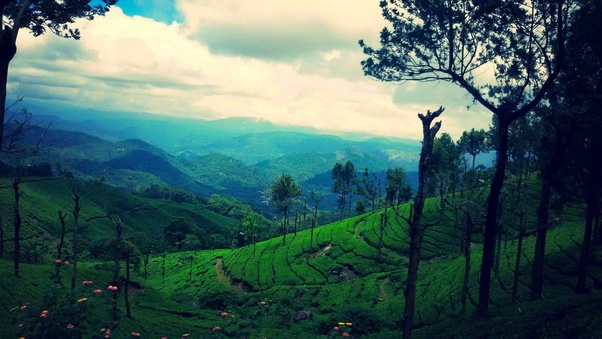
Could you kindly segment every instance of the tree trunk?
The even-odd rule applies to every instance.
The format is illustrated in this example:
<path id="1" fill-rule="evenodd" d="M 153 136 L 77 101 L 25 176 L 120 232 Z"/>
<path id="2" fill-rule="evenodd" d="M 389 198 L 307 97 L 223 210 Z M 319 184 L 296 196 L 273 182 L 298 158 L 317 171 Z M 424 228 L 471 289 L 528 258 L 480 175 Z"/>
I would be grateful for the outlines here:
<path id="1" fill-rule="evenodd" d="M 287 227 L 288 209 L 289 208 L 285 209 L 284 210 L 283 228 L 283 243 L 281 244 L 285 245 L 286 241 L 284 240 L 286 239 Z"/>
<path id="2" fill-rule="evenodd" d="M 540 197 L 537 212 L 537 233 L 532 272 L 531 291 L 531 299 L 536 300 L 542 298 L 543 280 L 543 273 L 545 253 L 546 237 L 549 220 L 549 210 L 551 191 L 551 183 L 545 174 L 542 178 Z"/>
<path id="3" fill-rule="evenodd" d="M 489 197 L 487 203 L 487 211 L 485 227 L 482 260 L 480 275 L 478 309 L 479 313 L 487 313 L 489 306 L 489 301 L 491 282 L 491 271 L 493 264 L 494 253 L 497 231 L 497 209 L 499 204 L 500 196 L 504 180 L 507 157 L 508 135 L 509 121 L 502 115 L 498 115 L 499 126 L 498 127 L 499 141 L 496 165 L 496 170 L 491 184 Z"/>
<path id="4" fill-rule="evenodd" d="M 4 258 L 4 234 L 2 218 L 1 211 L 0 213 L 0 258 Z"/>
<path id="5" fill-rule="evenodd" d="M 465 214 L 465 243 L 464 248 L 465 266 L 461 298 L 461 314 L 464 316 L 466 313 L 466 307 L 468 292 L 469 277 L 471 265 L 470 264 L 471 259 L 470 256 L 470 249 L 473 221 L 469 213 L 467 211 Z"/>
<path id="6" fill-rule="evenodd" d="M 4 30 L 0 34 L 0 98 L 2 105 L 0 112 L 0 123 L 4 124 L 6 105 L 7 89 L 8 71 L 10 63 L 16 53 L 16 45 L 12 35 L 12 30 L 8 27 L 4 27 Z M 0 150 L 2 150 L 2 143 L 4 135 L 2 127 L 0 129 Z"/>
<path id="7" fill-rule="evenodd" d="M 525 230 L 524 213 L 521 216 L 519 236 L 516 255 L 514 276 L 512 292 L 512 304 L 516 303 L 518 299 L 518 289 L 520 273 L 520 269 L 522 250 L 522 246 Z"/>
<path id="8" fill-rule="evenodd" d="M 416 297 L 416 289 L 420 256 L 421 245 L 424 229 L 421 222 L 425 198 L 425 193 L 430 155 L 431 155 L 436 134 L 440 128 L 442 122 L 438 122 L 432 127 L 430 126 L 433 120 L 443 112 L 444 108 L 442 107 L 434 112 L 427 111 L 426 116 L 419 114 L 423 129 L 423 140 L 419 163 L 419 182 L 418 186 L 412 214 L 409 221 L 410 231 L 410 242 L 408 272 L 406 282 L 406 288 L 404 292 L 405 300 L 403 328 L 403 338 L 407 339 L 411 338 Z"/>
<path id="9" fill-rule="evenodd" d="M 587 270 L 590 258 L 590 251 L 592 239 L 592 234 L 593 224 L 596 213 L 600 206 L 599 201 L 600 196 L 598 184 L 593 182 L 598 180 L 595 177 L 600 174 L 595 172 L 590 175 L 590 180 L 588 180 L 587 195 L 586 220 L 581 253 L 578 268 L 578 280 L 576 288 L 577 293 L 587 293 L 586 281 L 587 275 Z"/>
<path id="10" fill-rule="evenodd" d="M 127 318 L 132 319 L 130 306 L 129 295 L 130 272 L 130 250 L 128 249 L 126 256 L 126 277 L 124 285 L 124 297 L 125 301 L 126 313 Z"/>
<path id="11" fill-rule="evenodd" d="M 19 202 L 21 194 L 19 188 L 20 180 L 16 176 L 13 182 L 14 198 L 14 261 L 14 273 L 15 277 L 19 277 L 19 273 L 20 247 L 20 230 L 22 221 L 21 219 Z"/>
<path id="12" fill-rule="evenodd" d="M 74 219 L 73 230 L 73 242 L 72 265 L 72 272 L 71 287 L 71 291 L 75 291 L 77 276 L 78 252 L 78 225 L 80 206 L 79 201 L 79 197 L 73 189 L 72 193 L 72 197 L 74 201 L 75 205 L 73 212 Z"/>

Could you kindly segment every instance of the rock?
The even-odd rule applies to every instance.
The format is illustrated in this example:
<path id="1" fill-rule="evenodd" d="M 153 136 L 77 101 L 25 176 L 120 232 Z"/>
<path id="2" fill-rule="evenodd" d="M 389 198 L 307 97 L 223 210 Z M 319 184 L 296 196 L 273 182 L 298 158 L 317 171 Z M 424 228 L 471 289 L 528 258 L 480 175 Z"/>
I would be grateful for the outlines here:
<path id="1" fill-rule="evenodd" d="M 303 311 L 298 311 L 294 318 L 294 322 L 298 322 L 302 320 L 313 320 L 313 315 L 312 311 L 306 310 L 301 310 Z"/>

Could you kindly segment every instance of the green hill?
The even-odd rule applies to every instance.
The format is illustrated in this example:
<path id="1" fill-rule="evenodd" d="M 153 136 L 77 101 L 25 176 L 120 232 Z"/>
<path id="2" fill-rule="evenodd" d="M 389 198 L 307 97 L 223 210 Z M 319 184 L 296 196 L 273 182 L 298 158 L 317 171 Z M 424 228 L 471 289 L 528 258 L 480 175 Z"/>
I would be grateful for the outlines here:
<path id="1" fill-rule="evenodd" d="M 193 338 L 218 337 L 284 337 L 299 338 L 340 336 L 340 331 L 350 332 L 353 337 L 399 337 L 404 301 L 403 291 L 405 279 L 408 246 L 407 225 L 401 216 L 408 213 L 410 205 L 400 205 L 399 214 L 387 209 L 388 221 L 381 230 L 382 210 L 316 228 L 312 240 L 311 229 L 288 235 L 285 246 L 280 237 L 237 249 L 173 253 L 153 256 L 145 266 L 146 279 L 141 271 L 133 277 L 142 290 L 135 293 L 132 311 L 135 320 L 123 319 L 114 333 L 140 332 L 149 337 L 188 335 Z M 511 297 L 517 242 L 506 235 L 501 245 L 500 268 L 493 281 L 490 317 L 482 317 L 475 314 L 481 250 L 479 228 L 475 227 L 470 248 L 471 262 L 466 315 L 461 314 L 461 291 L 465 262 L 460 253 L 459 230 L 452 207 L 441 211 L 439 199 L 429 199 L 425 207 L 425 219 L 435 223 L 425 231 L 419 278 L 415 337 L 598 337 L 602 335 L 602 292 L 602 266 L 596 257 L 588 272 L 589 294 L 577 295 L 573 291 L 583 229 L 583 207 L 579 205 L 565 206 L 560 217 L 562 222 L 548 231 L 545 274 L 544 299 L 530 302 L 530 272 L 535 240 L 531 235 L 525 236 L 518 285 L 518 302 L 512 303 Z M 10 275 L 10 263 L 0 259 L 0 268 L 7 278 L 2 283 L 3 293 L 12 293 L 11 298 L 2 298 L 2 309 L 6 312 L 24 302 L 39 303 L 42 292 L 35 288 L 51 270 L 51 258 L 46 258 L 43 265 L 24 265 L 23 283 L 16 289 L 10 289 L 17 282 Z M 108 277 L 108 265 L 91 264 L 98 268 L 93 274 Z M 534 208 L 529 208 L 528 235 L 533 228 Z M 294 321 L 295 317 L 310 312 L 312 320 Z M 103 199 L 96 197 L 86 204 Z M 45 209 L 43 200 L 36 200 Z M 135 220 L 143 215 L 131 215 Z M 331 330 L 339 325 L 339 332 Z M 64 203 L 69 206 L 68 196 Z"/>
<path id="2" fill-rule="evenodd" d="M 119 215 L 125 228 L 124 235 L 140 248 L 161 251 L 166 248 L 164 230 L 175 218 L 180 217 L 190 221 L 206 239 L 202 239 L 210 249 L 212 237 L 220 240 L 215 246 L 225 246 L 232 225 L 239 225 L 238 221 L 207 210 L 200 204 L 177 203 L 169 200 L 141 198 L 99 183 L 89 183 L 71 179 L 59 179 L 28 182 L 24 179 L 19 189 L 22 193 L 20 199 L 22 224 L 21 235 L 25 248 L 31 248 L 32 256 L 40 257 L 31 262 L 43 261 L 52 256 L 59 237 L 61 228 L 58 216 L 58 210 L 67 213 L 66 223 L 69 235 L 73 219 L 71 213 L 74 207 L 72 196 L 73 190 L 79 195 L 81 208 L 79 220 L 82 249 L 93 257 L 97 255 L 105 241 L 115 234 L 112 222 L 106 217 L 110 214 Z M 13 213 L 13 193 L 10 180 L 3 178 L 0 184 L 0 206 L 4 222 L 5 238 L 5 251 L 10 251 L 13 245 L 8 241 L 13 235 L 12 227 Z"/>

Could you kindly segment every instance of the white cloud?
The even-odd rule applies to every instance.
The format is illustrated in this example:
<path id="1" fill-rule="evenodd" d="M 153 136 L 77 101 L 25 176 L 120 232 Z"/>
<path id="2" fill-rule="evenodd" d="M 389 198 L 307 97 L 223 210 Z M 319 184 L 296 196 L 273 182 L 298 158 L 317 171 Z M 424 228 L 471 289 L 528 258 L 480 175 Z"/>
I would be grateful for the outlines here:
<path id="1" fill-rule="evenodd" d="M 375 40 L 384 24 L 377 1 L 356 0 L 324 1 L 317 0 L 297 1 L 203 1 L 181 0 L 176 3 L 185 21 L 167 24 L 138 16 L 126 16 L 117 6 L 104 17 L 82 22 L 82 37 L 80 41 L 66 40 L 50 35 L 35 38 L 28 34 L 20 34 L 17 54 L 11 65 L 9 77 L 9 96 L 23 95 L 52 104 L 59 102 L 79 107 L 194 117 L 210 119 L 237 116 L 256 117 L 284 124 L 309 126 L 331 130 L 364 132 L 417 139 L 421 137 L 420 123 L 415 114 L 443 105 L 449 108 L 443 120 L 456 136 L 463 130 L 489 122 L 489 115 L 459 112 L 467 103 L 457 98 L 463 93 L 454 91 L 432 95 L 433 90 L 419 86 L 400 87 L 363 77 L 359 62 L 364 58 L 356 41 L 361 38 Z M 212 46 L 207 37 L 223 29 L 227 32 L 246 32 L 247 46 L 278 49 L 249 53 L 240 46 Z M 282 45 L 270 43 L 272 36 Z"/>

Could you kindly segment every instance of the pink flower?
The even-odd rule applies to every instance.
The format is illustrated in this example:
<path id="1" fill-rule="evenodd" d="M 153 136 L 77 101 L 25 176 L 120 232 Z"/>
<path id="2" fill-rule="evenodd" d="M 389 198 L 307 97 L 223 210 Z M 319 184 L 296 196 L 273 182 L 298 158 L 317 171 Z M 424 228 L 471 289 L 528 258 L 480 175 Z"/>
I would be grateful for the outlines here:
<path id="1" fill-rule="evenodd" d="M 86 280 L 81 283 L 86 286 L 88 285 L 92 285 L 93 283 L 94 282 L 90 280 Z"/>
<path id="2" fill-rule="evenodd" d="M 220 330 L 220 327 L 218 326 L 215 327 L 211 330 L 215 332 Z"/>
<path id="3" fill-rule="evenodd" d="M 39 316 L 42 318 L 46 318 L 47 316 L 47 314 L 45 313 L 43 313 Z"/>
<path id="4" fill-rule="evenodd" d="M 339 331 L 339 327 L 338 326 L 334 326 L 336 327 L 333 327 L 334 332 L 335 331 Z"/>
<path id="5" fill-rule="evenodd" d="M 134 337 L 140 337 L 140 334 L 136 332 L 131 332 L 131 336 Z"/>
<path id="6" fill-rule="evenodd" d="M 103 291 L 100 289 L 96 289 L 92 291 L 94 292 L 92 293 L 97 294 L 99 294 Z"/>
<path id="7" fill-rule="evenodd" d="M 350 336 L 349 333 L 345 332 L 341 335 L 344 337 L 349 337 Z"/>
<path id="8" fill-rule="evenodd" d="M 222 312 L 221 315 L 221 317 L 227 317 L 228 315 L 228 313 L 226 312 Z"/>
<path id="9" fill-rule="evenodd" d="M 118 287 L 116 286 L 109 285 L 107 289 L 111 291 L 117 291 L 118 289 Z"/>
<path id="10" fill-rule="evenodd" d="M 266 303 L 267 302 L 263 301 L 259 304 L 264 305 L 266 305 Z"/>
<path id="11" fill-rule="evenodd" d="M 73 329 L 75 326 L 74 325 L 70 323 L 70 324 L 67 325 L 68 330 L 69 329 Z"/>
<path id="12" fill-rule="evenodd" d="M 69 265 L 70 264 L 69 261 L 64 261 L 65 266 L 66 265 Z"/>
<path id="13" fill-rule="evenodd" d="M 56 259 L 55 262 L 55 264 L 61 264 L 62 260 L 61 262 L 61 259 Z"/>
<path id="14" fill-rule="evenodd" d="M 27 305 L 23 305 L 22 307 L 21 305 L 21 310 L 23 310 L 27 309 Z"/>
<path id="15" fill-rule="evenodd" d="M 23 323 L 21 323 L 17 325 L 18 328 L 22 328 L 24 326 Z"/>

